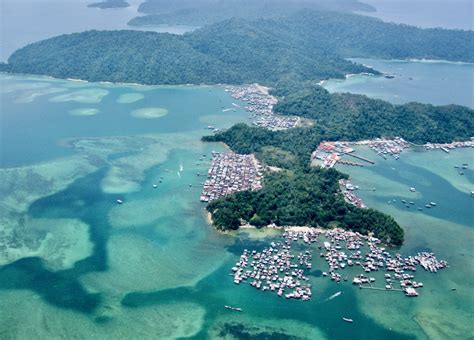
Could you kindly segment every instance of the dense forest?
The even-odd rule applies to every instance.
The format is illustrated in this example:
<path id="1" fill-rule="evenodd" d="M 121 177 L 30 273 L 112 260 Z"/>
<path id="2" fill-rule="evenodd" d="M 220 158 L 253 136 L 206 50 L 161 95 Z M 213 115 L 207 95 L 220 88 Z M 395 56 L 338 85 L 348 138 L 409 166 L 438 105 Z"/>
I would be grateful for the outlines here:
<path id="1" fill-rule="evenodd" d="M 285 171 L 270 173 L 265 179 L 264 186 L 262 190 L 240 192 L 212 202 L 208 205 L 207 210 L 212 213 L 214 225 L 220 229 L 238 229 L 242 219 L 255 226 L 260 227 L 273 223 L 277 225 L 300 225 L 317 226 L 326 228 L 337 226 L 366 234 L 370 232 L 385 242 L 395 245 L 399 245 L 403 242 L 404 232 L 392 217 L 370 209 L 360 209 L 345 202 L 342 195 L 338 194 L 338 180 L 346 176 L 332 169 L 326 170 L 316 168 L 303 171 Z"/>
<path id="2" fill-rule="evenodd" d="M 107 9 L 112 8 L 125 8 L 130 6 L 130 5 L 127 1 L 123 0 L 105 0 L 105 1 L 93 3 L 88 5 L 88 7 L 93 8 Z"/>
<path id="3" fill-rule="evenodd" d="M 65 78 L 78 78 L 94 81 L 136 82 L 149 84 L 226 83 L 246 83 L 257 82 L 269 85 L 288 80 L 301 82 L 343 77 L 346 73 L 377 72 L 361 65 L 357 65 L 346 60 L 346 56 L 400 58 L 423 58 L 474 61 L 472 45 L 473 32 L 436 29 L 419 29 L 414 27 L 384 23 L 379 20 L 357 15 L 306 10 L 285 18 L 262 20 L 233 19 L 211 25 L 182 36 L 134 31 L 94 31 L 60 36 L 29 45 L 15 52 L 9 59 L 9 67 L 12 72 L 42 74 Z"/>
<path id="4" fill-rule="evenodd" d="M 370 139 L 381 136 L 388 137 L 399 136 L 414 143 L 423 144 L 427 142 L 438 142 L 443 143 L 455 140 L 465 140 L 471 137 L 474 131 L 474 110 L 466 107 L 457 105 L 435 106 L 427 104 L 411 103 L 400 105 L 394 105 L 382 100 L 373 99 L 366 96 L 346 93 L 339 93 L 331 94 L 321 86 L 296 84 L 295 86 L 282 86 L 274 92 L 285 95 L 274 108 L 276 112 L 286 115 L 297 115 L 316 120 L 316 125 L 330 131 L 340 139 L 345 140 L 355 140 Z"/>

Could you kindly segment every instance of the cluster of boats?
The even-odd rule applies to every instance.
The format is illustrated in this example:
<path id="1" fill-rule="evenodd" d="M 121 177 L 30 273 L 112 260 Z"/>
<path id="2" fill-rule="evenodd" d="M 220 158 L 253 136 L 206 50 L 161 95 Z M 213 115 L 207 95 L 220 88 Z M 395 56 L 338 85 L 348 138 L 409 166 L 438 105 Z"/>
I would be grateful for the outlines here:
<path id="1" fill-rule="evenodd" d="M 408 201 L 404 199 L 402 199 L 401 202 L 406 208 L 410 208 L 410 207 L 415 205 L 415 202 L 413 201 Z M 429 209 L 437 206 L 437 203 L 432 201 L 427 203 L 426 203 L 424 207 Z M 390 200 L 386 203 L 390 204 L 394 204 L 398 201 L 395 199 L 391 200 Z M 420 211 L 424 210 L 422 209 L 424 208 L 420 206 L 420 207 L 416 208 Z"/>
<path id="2" fill-rule="evenodd" d="M 468 164 L 467 163 L 463 163 L 461 166 L 455 165 L 454 167 L 458 172 L 459 175 L 464 175 L 464 170 L 465 170 L 468 168 Z"/>

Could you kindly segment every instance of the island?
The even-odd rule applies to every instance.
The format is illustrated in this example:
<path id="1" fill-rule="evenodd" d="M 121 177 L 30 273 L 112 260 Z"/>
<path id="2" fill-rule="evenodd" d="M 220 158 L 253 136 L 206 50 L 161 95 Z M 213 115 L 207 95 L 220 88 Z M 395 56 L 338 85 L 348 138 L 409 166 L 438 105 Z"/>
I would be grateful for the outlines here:
<path id="1" fill-rule="evenodd" d="M 190 1 L 176 1 L 148 0 L 139 5 L 138 12 L 146 14 L 134 18 L 127 24 L 131 26 L 146 26 L 169 25 L 174 24 L 192 26 L 202 26 L 233 18 L 253 19 L 268 18 L 274 18 L 284 16 L 295 13 L 304 9 L 311 9 L 342 12 L 372 12 L 376 10 L 371 6 L 355 0 L 336 0 L 332 1 L 318 0 L 290 0 L 255 1 L 251 0 L 229 1 L 204 0 Z"/>
<path id="2" fill-rule="evenodd" d="M 253 126 L 238 124 L 225 131 L 218 131 L 203 137 L 203 142 L 225 142 L 233 154 L 216 156 L 215 178 L 208 182 L 201 198 L 205 201 L 214 225 L 221 230 L 233 230 L 245 225 L 257 227 L 295 225 L 326 229 L 341 228 L 365 235 L 372 235 L 385 244 L 399 246 L 404 240 L 404 231 L 392 217 L 364 206 L 350 193 L 346 192 L 348 176 L 334 169 L 311 166 L 312 153 L 324 142 L 371 140 L 382 137 L 388 139 L 398 137 L 410 143 L 447 143 L 469 139 L 474 133 L 474 110 L 456 105 L 438 106 L 416 103 L 397 105 L 355 94 L 331 94 L 320 86 L 320 82 L 329 78 L 344 78 L 347 74 L 366 73 L 383 76 L 378 70 L 348 61 L 348 57 L 443 59 L 454 61 L 474 62 L 471 42 L 474 37 L 473 31 L 429 29 L 393 24 L 359 15 L 305 9 L 284 17 L 255 20 L 236 18 L 218 22 L 182 36 L 136 31 L 92 31 L 59 36 L 29 45 L 15 52 L 0 69 L 11 73 L 27 73 L 86 80 L 154 84 L 228 84 L 225 88 L 234 98 L 248 102 L 247 110 L 253 113 Z M 235 188 L 219 180 L 222 165 L 230 167 L 241 181 Z M 241 161 L 245 168 L 235 167 Z"/>
<path id="3" fill-rule="evenodd" d="M 127 1 L 123 0 L 105 0 L 105 1 L 89 4 L 88 7 L 93 8 L 107 9 L 116 8 L 125 8 L 130 6 L 130 5 Z"/>

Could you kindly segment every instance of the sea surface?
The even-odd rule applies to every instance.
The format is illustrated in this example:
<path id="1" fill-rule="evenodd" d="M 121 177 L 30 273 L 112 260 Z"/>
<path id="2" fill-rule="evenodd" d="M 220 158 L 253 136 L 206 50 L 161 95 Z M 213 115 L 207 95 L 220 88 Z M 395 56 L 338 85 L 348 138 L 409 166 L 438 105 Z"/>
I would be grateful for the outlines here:
<path id="1" fill-rule="evenodd" d="M 364 0 L 363 2 L 373 6 L 377 10 L 372 13 L 363 12 L 364 15 L 370 15 L 381 19 L 385 21 L 412 25 L 427 28 L 439 27 L 443 28 L 454 29 L 472 30 L 474 26 L 474 12 L 472 0 Z"/>
<path id="2" fill-rule="evenodd" d="M 472 265 L 473 223 L 474 155 L 473 150 L 405 152 L 398 161 L 380 159 L 368 149 L 357 151 L 376 161 L 375 165 L 362 168 L 340 166 L 340 170 L 350 174 L 367 204 L 394 216 L 407 233 L 403 248 L 393 250 L 407 255 L 422 251 L 432 251 L 450 263 L 450 268 L 436 274 L 418 273 L 417 278 L 425 284 L 418 298 L 410 299 L 396 293 L 360 290 L 347 282 L 336 284 L 318 275 L 311 276 L 314 297 L 311 302 L 289 301 L 244 285 L 236 286 L 228 273 L 244 249 L 260 249 L 279 236 L 277 231 L 244 231 L 233 234 L 219 234 L 207 223 L 203 204 L 199 202 L 200 186 L 208 169 L 211 151 L 225 151 L 224 145 L 200 142 L 201 135 L 211 133 L 207 125 L 224 128 L 238 122 L 248 122 L 248 114 L 238 109 L 222 112 L 232 106 L 233 99 L 220 87 L 178 87 L 117 85 L 60 80 L 34 76 L 14 76 L 1 74 L 0 79 L 1 101 L 0 196 L 0 337 L 8 339 L 55 338 L 198 338 L 247 337 L 260 338 L 294 336 L 311 339 L 338 338 L 368 339 L 463 338 L 472 331 L 474 274 Z M 438 207 L 420 212 L 387 202 L 404 198 L 422 206 L 426 201 L 437 201 Z M 325 262 L 314 256 L 313 268 L 315 272 L 328 270 Z M 453 166 L 471 162 L 463 175 L 459 175 Z M 237 313 L 224 309 L 224 305 L 241 307 L 245 312 Z M 341 317 L 351 317 L 355 323 L 345 323 Z M 416 195 L 408 191 L 411 186 L 418 188 Z M 356 269 L 347 271 L 348 276 L 358 274 Z"/>
<path id="3" fill-rule="evenodd" d="M 140 29 L 141 30 L 182 34 L 197 28 L 190 26 L 162 26 L 139 28 L 127 26 L 127 22 L 139 15 L 137 9 L 142 0 L 128 0 L 131 6 L 126 8 L 106 9 L 90 8 L 86 5 L 102 1 L 100 0 L 1 0 L 0 5 L 0 61 L 6 61 L 14 51 L 28 44 L 59 35 L 84 31 L 93 29 L 98 30 Z"/>
<path id="4" fill-rule="evenodd" d="M 456 104 L 474 108 L 474 64 L 442 61 L 416 60 L 387 60 L 352 58 L 354 62 L 370 66 L 379 71 L 396 76 L 392 78 L 387 78 L 383 76 L 357 75 L 349 75 L 343 80 L 335 79 L 324 82 L 323 86 L 330 92 L 347 92 L 366 95 L 371 97 L 385 100 L 397 104 L 402 104 L 415 101 L 437 105 Z"/>

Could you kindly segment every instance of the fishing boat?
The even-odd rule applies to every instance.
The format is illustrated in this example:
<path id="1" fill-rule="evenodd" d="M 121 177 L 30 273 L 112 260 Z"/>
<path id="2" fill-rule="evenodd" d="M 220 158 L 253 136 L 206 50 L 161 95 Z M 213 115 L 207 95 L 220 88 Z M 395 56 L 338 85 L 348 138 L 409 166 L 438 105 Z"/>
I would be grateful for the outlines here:
<path id="1" fill-rule="evenodd" d="M 343 318 L 342 317 L 343 321 L 350 322 L 348 323 L 353 323 L 353 319 L 348 318 L 344 317 Z"/>

